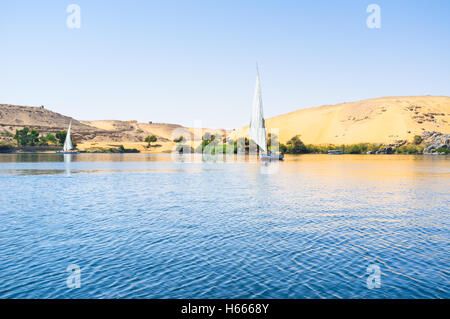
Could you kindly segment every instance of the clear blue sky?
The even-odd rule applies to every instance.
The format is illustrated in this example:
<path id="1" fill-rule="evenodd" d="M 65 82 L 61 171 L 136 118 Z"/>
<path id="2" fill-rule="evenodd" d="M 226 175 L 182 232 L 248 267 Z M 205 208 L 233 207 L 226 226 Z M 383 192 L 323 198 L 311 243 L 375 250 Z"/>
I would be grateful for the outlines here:
<path id="1" fill-rule="evenodd" d="M 140 121 L 171 122 L 192 126 L 194 120 L 201 120 L 204 126 L 234 128 L 248 124 L 255 81 L 255 62 L 260 65 L 265 113 L 268 117 L 307 107 L 383 96 L 404 95 L 450 95 L 450 1 L 353 0 L 305 1 L 251 1 L 241 0 L 175 1 L 29 0 L 1 0 L 0 8 L 0 103 L 27 105 L 44 105 L 50 109 L 80 119 L 135 119 Z M 81 29 L 71 30 L 66 27 L 66 8 L 71 2 L 81 6 Z M 373 2 L 381 6 L 382 29 L 367 29 L 367 6 Z"/>

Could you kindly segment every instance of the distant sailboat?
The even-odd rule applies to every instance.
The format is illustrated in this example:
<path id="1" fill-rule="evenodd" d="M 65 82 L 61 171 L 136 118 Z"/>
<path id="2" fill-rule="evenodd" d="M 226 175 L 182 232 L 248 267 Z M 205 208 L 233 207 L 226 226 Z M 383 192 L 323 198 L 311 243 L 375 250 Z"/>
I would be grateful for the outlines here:
<path id="1" fill-rule="evenodd" d="M 65 142 L 63 147 L 63 151 L 66 152 L 72 151 L 73 149 L 73 147 L 71 139 L 71 127 L 72 121 L 70 121 L 68 130 L 66 135 Z"/>
<path id="2" fill-rule="evenodd" d="M 74 149 L 71 138 L 71 129 L 72 119 L 69 124 L 69 127 L 66 136 L 63 148 L 63 151 L 58 152 L 60 153 L 65 154 L 75 154 L 79 153 Z"/>
<path id="3" fill-rule="evenodd" d="M 250 139 L 254 141 L 259 147 L 260 151 L 260 159 L 264 161 L 265 160 L 283 160 L 284 156 L 281 154 L 273 154 L 268 151 L 265 122 L 263 114 L 263 106 L 261 89 L 259 71 L 257 66 L 256 86 L 255 89 L 251 119 L 249 129 L 249 135 Z"/>

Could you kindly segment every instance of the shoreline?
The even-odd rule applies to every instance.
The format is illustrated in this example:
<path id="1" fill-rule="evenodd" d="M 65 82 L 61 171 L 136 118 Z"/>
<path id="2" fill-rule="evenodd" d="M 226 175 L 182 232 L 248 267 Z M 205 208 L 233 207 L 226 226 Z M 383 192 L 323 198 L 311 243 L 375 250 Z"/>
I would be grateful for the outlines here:
<path id="1" fill-rule="evenodd" d="M 169 155 L 173 154 L 189 156 L 187 155 L 217 156 L 225 155 L 227 154 L 205 154 L 193 152 L 184 154 L 167 152 L 102 152 L 93 152 L 79 151 L 79 153 L 71 154 L 65 154 L 59 153 L 55 151 L 29 151 L 25 152 L 17 151 L 10 152 L 0 152 L 0 155 L 71 155 L 94 154 L 119 155 L 129 154 L 142 155 Z M 427 154 L 423 153 L 410 154 L 404 153 L 392 153 L 386 154 L 382 153 L 378 154 L 372 154 L 360 153 L 354 154 L 350 153 L 340 154 L 314 153 L 301 153 L 299 154 L 283 154 L 286 156 L 291 156 L 314 155 L 341 156 L 352 155 L 362 155 L 367 156 L 374 155 L 379 156 L 385 155 L 412 156 L 410 155 L 419 156 L 449 156 L 450 154 L 438 153 L 431 153 Z M 250 154 L 246 153 L 247 154 L 232 154 L 235 156 L 240 155 L 247 156 Z"/>
<path id="2" fill-rule="evenodd" d="M 276 153 L 296 155 L 307 154 L 324 154 L 333 155 L 354 154 L 373 155 L 396 154 L 424 155 L 429 154 L 443 155 L 450 154 L 450 134 L 445 134 L 438 132 L 426 132 L 421 136 L 416 134 L 412 140 L 398 140 L 391 144 L 378 143 L 334 144 L 305 144 L 299 135 L 294 136 L 284 144 L 279 142 L 277 136 L 268 135 L 267 142 L 268 150 Z M 227 139 L 210 134 L 204 134 L 201 139 L 192 141 L 181 138 L 157 143 L 157 138 L 153 136 L 153 141 L 120 143 L 114 142 L 83 142 L 74 145 L 76 150 L 82 153 L 93 153 L 108 154 L 117 153 L 121 154 L 128 153 L 156 154 L 179 153 L 193 153 L 210 155 L 215 154 L 230 154 L 247 153 L 256 151 L 255 144 L 248 137 L 232 138 Z M 52 154 L 62 151 L 62 142 L 60 138 L 59 142 L 50 134 L 40 137 L 38 131 L 33 130 L 29 134 L 29 128 L 17 132 L 15 138 L 17 143 L 12 142 L 12 138 L 7 142 L 0 142 L 0 153 L 29 154 Z M 19 133 L 27 133 L 23 136 L 17 137 Z"/>

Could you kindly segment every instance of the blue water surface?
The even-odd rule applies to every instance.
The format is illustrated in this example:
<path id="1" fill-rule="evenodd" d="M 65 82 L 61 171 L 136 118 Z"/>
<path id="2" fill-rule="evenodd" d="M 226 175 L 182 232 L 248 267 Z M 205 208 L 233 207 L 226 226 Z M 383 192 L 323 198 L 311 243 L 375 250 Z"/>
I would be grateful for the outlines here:
<path id="1" fill-rule="evenodd" d="M 0 298 L 450 298 L 449 220 L 450 158 L 445 156 L 338 156 L 318 155 L 290 156 L 269 174 L 262 173 L 260 163 L 240 159 L 213 162 L 186 159 L 176 160 L 167 155 L 120 154 L 102 155 L 79 154 L 64 159 L 62 155 L 0 155 Z M 74 264 L 81 268 L 80 288 L 69 288 L 67 267 Z M 381 270 L 379 288 L 368 289 L 368 268 L 373 264 Z"/>

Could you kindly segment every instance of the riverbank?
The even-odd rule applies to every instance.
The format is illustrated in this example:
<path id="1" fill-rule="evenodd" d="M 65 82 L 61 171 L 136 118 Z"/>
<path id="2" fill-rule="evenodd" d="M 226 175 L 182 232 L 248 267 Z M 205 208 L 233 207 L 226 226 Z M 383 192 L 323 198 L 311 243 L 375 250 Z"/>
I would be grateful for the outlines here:
<path id="1" fill-rule="evenodd" d="M 19 147 L 0 145 L 0 153 L 7 154 L 53 154 L 61 151 L 61 146 L 35 146 Z M 140 153 L 140 151 L 136 149 L 129 149 L 122 146 L 115 148 L 102 148 L 94 150 L 80 150 L 79 153 Z"/>
<path id="2" fill-rule="evenodd" d="M 308 145 L 306 150 L 297 153 L 293 152 L 287 153 L 283 153 L 289 155 L 305 155 L 309 154 L 314 155 L 329 155 L 329 150 L 338 150 L 343 152 L 336 155 L 450 155 L 450 149 L 446 148 L 440 149 L 436 152 L 430 153 L 418 152 L 416 148 L 410 147 L 396 149 L 382 147 L 380 151 L 363 151 L 365 146 L 345 146 L 341 148 L 328 146 L 329 147 Z M 120 147 L 116 148 L 108 147 L 110 148 L 98 148 L 78 151 L 82 154 L 122 154 L 127 153 L 150 154 L 170 154 L 172 150 L 158 151 L 141 151 L 134 148 L 129 149 Z M 61 150 L 61 147 L 20 147 L 4 148 L 0 144 L 0 154 L 54 154 Z M 217 151 L 213 151 L 207 154 L 221 154 Z M 199 151 L 193 151 L 190 153 L 202 153 Z"/>
<path id="3" fill-rule="evenodd" d="M 374 143 L 340 144 L 342 145 L 327 144 L 317 145 L 304 143 L 300 135 L 294 136 L 284 144 L 279 142 L 277 135 L 268 134 L 268 150 L 289 154 L 327 154 L 331 152 L 335 154 L 438 154 L 450 154 L 450 134 L 444 134 L 440 132 L 431 132 L 425 131 L 420 135 L 416 135 L 410 140 L 397 140 L 390 144 Z M 217 135 L 206 132 L 202 137 L 190 141 L 181 136 L 171 141 L 159 141 L 155 135 L 147 136 L 144 142 L 131 142 L 119 143 L 86 141 L 78 144 L 73 142 L 78 151 L 86 153 L 131 153 L 160 154 L 176 152 L 181 153 L 204 153 L 208 154 L 235 153 L 248 153 L 254 146 L 247 137 L 234 138 Z M 60 151 L 66 135 L 65 130 L 54 135 L 50 133 L 41 137 L 39 132 L 26 127 L 22 130 L 18 130 L 15 136 L 7 135 L 0 142 L 0 153 L 52 153 Z"/>
<path id="4" fill-rule="evenodd" d="M 61 147 L 57 146 L 30 146 L 18 147 L 12 144 L 8 143 L 0 143 L 0 153 L 13 153 L 17 154 L 36 153 L 54 153 L 61 150 Z"/>
<path id="5" fill-rule="evenodd" d="M 285 144 L 295 136 L 300 136 L 304 144 L 317 148 L 332 144 L 337 147 L 359 143 L 381 144 L 387 147 L 400 141 L 411 141 L 415 135 L 431 134 L 438 132 L 445 134 L 450 134 L 450 97 L 418 96 L 406 96 L 402 97 L 388 97 L 317 107 L 305 108 L 289 113 L 266 119 L 266 133 L 277 133 L 280 144 Z M 38 132 L 39 136 L 34 135 L 21 140 L 26 144 L 37 145 L 54 144 L 57 133 L 62 136 L 72 120 L 72 137 L 79 150 L 98 150 L 112 148 L 122 145 L 126 148 L 138 150 L 143 153 L 165 153 L 170 152 L 177 147 L 177 139 L 181 136 L 191 141 L 190 146 L 195 149 L 203 142 L 201 137 L 208 134 L 234 140 L 248 136 L 248 128 L 226 129 L 187 127 L 181 125 L 149 121 L 144 123 L 134 120 L 114 120 L 82 121 L 51 111 L 44 107 L 31 107 L 11 105 L 0 105 L 0 141 L 13 142 L 17 130 L 22 130 L 27 127 Z M 431 148 L 423 151 L 430 152 L 439 148 L 430 143 Z M 156 141 L 149 143 L 145 140 L 155 137 Z M 412 150 L 403 147 L 403 151 L 408 152 Z"/>

